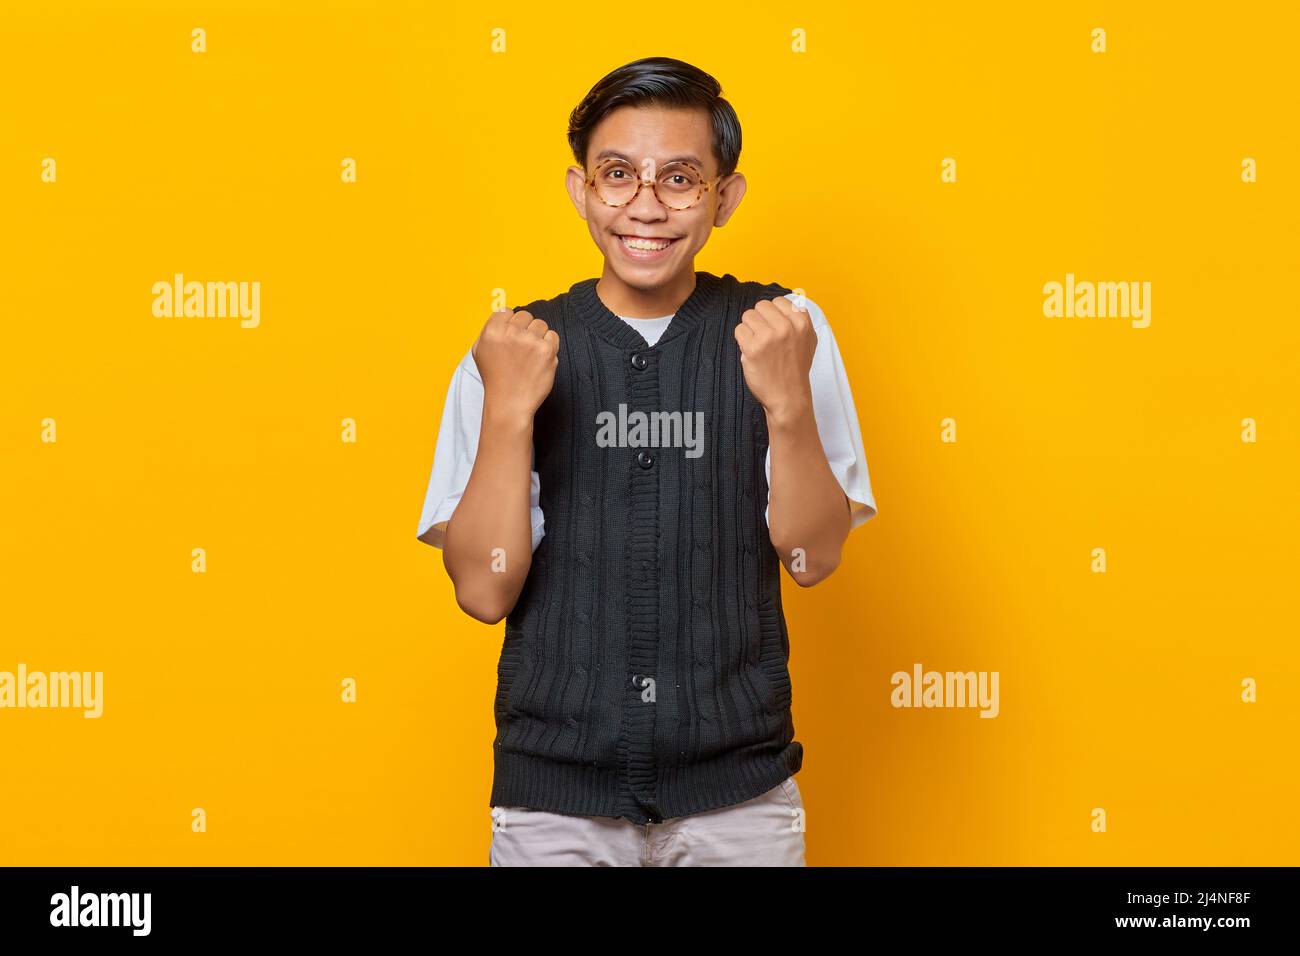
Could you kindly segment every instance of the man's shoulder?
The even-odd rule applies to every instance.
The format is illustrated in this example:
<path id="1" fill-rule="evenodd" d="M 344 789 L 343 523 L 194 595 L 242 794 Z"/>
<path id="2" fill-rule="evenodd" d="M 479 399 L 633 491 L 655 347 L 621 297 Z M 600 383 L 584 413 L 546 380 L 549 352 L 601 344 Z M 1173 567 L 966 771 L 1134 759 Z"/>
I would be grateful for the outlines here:
<path id="1" fill-rule="evenodd" d="M 758 280 L 742 280 L 729 272 L 720 277 L 720 281 L 737 291 L 746 302 L 746 307 L 751 307 L 754 302 L 763 299 L 769 299 L 793 293 L 795 289 L 779 282 Z"/>
<path id="2" fill-rule="evenodd" d="M 742 281 L 729 274 L 724 279 L 735 284 L 736 289 L 741 290 L 745 308 L 752 308 L 755 303 L 761 300 L 769 300 L 779 297 L 789 298 L 810 314 L 814 327 L 820 329 L 828 325 L 826 317 L 820 306 L 800 287 L 787 285 L 781 282 L 752 280 Z"/>
<path id="3" fill-rule="evenodd" d="M 750 293 L 758 294 L 759 298 L 771 299 L 775 295 L 785 295 L 794 291 L 793 287 L 780 282 L 764 281 L 757 278 L 750 278 L 743 280 L 728 272 L 722 276 L 722 281 L 727 284 Z"/>
<path id="4" fill-rule="evenodd" d="M 563 312 L 566 305 L 584 284 L 594 283 L 594 278 L 575 281 L 570 287 L 552 296 L 536 298 L 523 304 L 510 307 L 514 312 L 527 311 L 536 317 L 543 317 L 547 315 L 557 315 Z"/>

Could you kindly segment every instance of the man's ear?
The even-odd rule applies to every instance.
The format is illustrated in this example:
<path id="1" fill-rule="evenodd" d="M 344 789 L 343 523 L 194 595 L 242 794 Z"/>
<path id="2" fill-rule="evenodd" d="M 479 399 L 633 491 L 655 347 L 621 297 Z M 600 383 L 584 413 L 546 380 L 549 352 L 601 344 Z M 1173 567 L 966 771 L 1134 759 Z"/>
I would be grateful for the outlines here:
<path id="1" fill-rule="evenodd" d="M 718 203 L 715 214 L 714 227 L 720 227 L 725 225 L 737 208 L 746 191 L 747 184 L 743 174 L 736 172 L 726 177 L 720 181 L 717 189 Z"/>
<path id="2" fill-rule="evenodd" d="M 570 166 L 566 171 L 565 185 L 572 201 L 581 218 L 586 221 L 586 207 L 587 192 L 585 184 L 586 175 L 583 169 L 577 166 Z"/>

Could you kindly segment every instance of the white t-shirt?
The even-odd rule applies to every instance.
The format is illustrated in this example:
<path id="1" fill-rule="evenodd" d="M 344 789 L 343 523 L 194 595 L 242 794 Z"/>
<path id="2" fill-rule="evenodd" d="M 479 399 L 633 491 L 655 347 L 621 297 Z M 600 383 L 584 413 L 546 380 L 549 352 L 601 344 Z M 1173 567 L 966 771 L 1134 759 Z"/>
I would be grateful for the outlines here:
<path id="1" fill-rule="evenodd" d="M 852 394 L 836 342 L 822 310 L 805 295 L 804 302 L 818 338 L 809 374 L 816 426 L 830 466 L 851 504 L 851 529 L 855 529 L 877 513 Z M 432 468 L 417 532 L 419 538 L 436 547 L 442 548 L 446 525 L 467 486 L 476 453 L 485 391 L 471 351 L 466 353 L 453 374 L 445 400 Z M 533 551 L 544 537 L 544 515 L 540 506 L 540 477 L 534 469 L 531 473 L 530 502 Z M 622 318 L 653 347 L 675 316 L 648 319 Z M 771 475 L 771 451 L 769 447 L 765 464 L 768 481 Z M 785 297 L 795 301 L 794 292 Z"/>
<path id="2" fill-rule="evenodd" d="M 675 314 L 669 315 L 657 318 L 643 319 L 620 316 L 618 317 L 639 333 L 645 340 L 649 346 L 653 347 L 671 322 Z"/>

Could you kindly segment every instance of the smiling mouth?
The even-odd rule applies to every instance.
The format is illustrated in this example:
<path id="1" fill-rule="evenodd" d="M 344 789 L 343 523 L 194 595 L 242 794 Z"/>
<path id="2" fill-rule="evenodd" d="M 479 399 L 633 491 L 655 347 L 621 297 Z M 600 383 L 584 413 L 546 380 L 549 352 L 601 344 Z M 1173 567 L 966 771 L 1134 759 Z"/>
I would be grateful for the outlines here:
<path id="1" fill-rule="evenodd" d="M 680 237 L 671 238 L 657 237 L 653 238 L 619 235 L 618 237 L 625 247 L 631 250 L 646 252 L 655 252 L 667 249 L 670 245 L 679 240 Z"/>

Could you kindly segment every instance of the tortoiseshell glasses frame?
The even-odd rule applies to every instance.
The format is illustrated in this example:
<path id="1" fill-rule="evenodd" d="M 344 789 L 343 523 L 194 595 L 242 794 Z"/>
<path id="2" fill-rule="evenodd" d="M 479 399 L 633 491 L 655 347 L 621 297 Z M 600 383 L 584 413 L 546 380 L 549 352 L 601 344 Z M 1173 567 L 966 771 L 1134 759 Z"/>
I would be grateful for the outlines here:
<path id="1" fill-rule="evenodd" d="M 671 211 L 683 211 L 697 205 L 704 197 L 724 176 L 720 175 L 710 180 L 703 180 L 702 171 L 692 164 L 680 161 L 668 164 L 660 171 L 669 170 L 679 166 L 689 169 L 701 176 L 701 181 L 696 188 L 696 196 L 686 205 L 674 205 L 666 201 L 659 191 L 659 178 L 647 179 L 639 176 L 635 176 L 636 188 L 628 199 L 617 203 L 608 201 L 596 186 L 596 179 L 609 165 L 620 164 L 628 169 L 635 175 L 635 168 L 625 160 L 609 158 L 596 165 L 584 182 L 604 205 L 616 208 L 624 206 L 634 202 L 643 186 L 649 185 L 657 201 Z"/>

